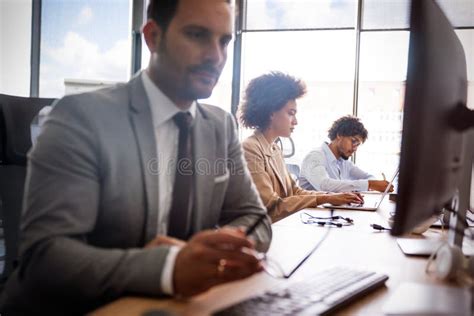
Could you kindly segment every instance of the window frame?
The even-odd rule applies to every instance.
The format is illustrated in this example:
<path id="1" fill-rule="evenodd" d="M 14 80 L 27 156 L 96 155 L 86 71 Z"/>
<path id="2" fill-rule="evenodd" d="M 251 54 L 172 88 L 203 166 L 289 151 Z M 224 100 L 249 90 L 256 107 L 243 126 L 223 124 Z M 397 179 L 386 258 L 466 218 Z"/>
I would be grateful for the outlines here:
<path id="1" fill-rule="evenodd" d="M 242 37 L 243 33 L 256 32 L 296 32 L 339 30 L 354 30 L 356 39 L 355 44 L 353 108 L 352 114 L 357 116 L 359 110 L 358 101 L 360 68 L 360 41 L 362 32 L 380 32 L 403 31 L 409 31 L 409 28 L 388 28 L 362 29 L 363 9 L 364 0 L 357 0 L 356 7 L 356 20 L 355 27 L 311 28 L 279 29 L 251 30 L 246 28 L 247 6 L 248 0 L 235 0 L 236 4 L 235 35 L 233 62 L 231 98 L 231 113 L 236 116 L 237 111 L 240 100 L 242 60 Z M 38 96 L 39 89 L 41 26 L 41 14 L 42 0 L 34 0 L 32 6 L 31 70 L 30 81 L 30 96 L 34 97 Z M 132 0 L 132 22 L 130 26 L 132 45 L 131 75 L 135 74 L 141 67 L 141 57 L 142 41 L 140 29 L 142 23 L 146 17 L 145 13 L 147 0 Z M 455 30 L 474 30 L 474 25 L 470 26 L 454 27 Z"/>

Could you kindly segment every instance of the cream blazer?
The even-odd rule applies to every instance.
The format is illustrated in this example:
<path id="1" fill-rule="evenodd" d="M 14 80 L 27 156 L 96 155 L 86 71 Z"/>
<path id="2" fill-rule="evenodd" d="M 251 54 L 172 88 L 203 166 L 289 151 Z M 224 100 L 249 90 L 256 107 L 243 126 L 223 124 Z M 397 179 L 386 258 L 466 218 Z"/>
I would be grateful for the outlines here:
<path id="1" fill-rule="evenodd" d="M 318 204 L 317 200 L 317 196 L 325 193 L 322 192 L 312 191 L 305 190 L 299 187 L 291 177 L 286 168 L 281 150 L 276 144 L 269 144 L 261 132 L 255 130 L 254 134 L 243 141 L 244 154 L 252 177 L 262 200 L 267 209 L 272 221 L 275 222 L 299 210 L 306 208 L 313 208 Z"/>

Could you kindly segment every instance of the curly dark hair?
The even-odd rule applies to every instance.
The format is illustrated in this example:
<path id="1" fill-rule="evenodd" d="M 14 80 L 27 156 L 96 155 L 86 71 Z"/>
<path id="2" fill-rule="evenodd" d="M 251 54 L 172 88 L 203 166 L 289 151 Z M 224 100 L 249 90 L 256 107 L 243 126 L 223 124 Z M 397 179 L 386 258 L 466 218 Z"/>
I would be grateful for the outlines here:
<path id="1" fill-rule="evenodd" d="M 331 141 L 337 138 L 338 135 L 343 136 L 361 136 L 364 143 L 368 137 L 368 132 L 364 126 L 360 121 L 360 119 L 354 116 L 350 115 L 346 115 L 336 120 L 328 131 L 328 136 Z"/>
<path id="2" fill-rule="evenodd" d="M 248 128 L 257 129 L 263 131 L 269 126 L 271 114 L 278 111 L 284 107 L 290 100 L 294 100 L 303 96 L 306 92 L 306 84 L 301 80 L 278 71 L 273 71 L 260 76 L 250 81 L 245 91 L 245 95 L 239 109 L 239 118 L 243 126 Z"/>

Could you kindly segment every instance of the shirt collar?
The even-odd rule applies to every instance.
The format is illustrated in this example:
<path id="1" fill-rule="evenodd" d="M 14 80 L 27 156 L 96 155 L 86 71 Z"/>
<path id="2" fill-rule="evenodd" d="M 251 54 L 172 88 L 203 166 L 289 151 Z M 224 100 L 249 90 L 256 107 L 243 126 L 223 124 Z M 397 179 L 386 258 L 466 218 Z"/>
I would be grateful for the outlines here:
<path id="1" fill-rule="evenodd" d="M 333 153 L 330 148 L 327 142 L 325 142 L 322 144 L 322 148 L 324 152 L 326 157 L 330 163 L 337 163 L 338 161 Z"/>
<path id="2" fill-rule="evenodd" d="M 180 109 L 158 88 L 153 82 L 146 71 L 142 71 L 141 76 L 145 90 L 146 95 L 148 98 L 152 113 L 154 126 L 158 127 L 170 119 L 176 114 L 181 111 L 185 112 Z M 196 101 L 193 101 L 188 111 L 189 111 L 194 120 L 196 116 Z"/>
<path id="3" fill-rule="evenodd" d="M 267 156 L 271 156 L 275 153 L 276 153 L 279 148 L 277 144 L 276 143 L 270 144 L 267 140 L 263 134 L 263 133 L 258 130 L 255 130 L 254 133 L 255 136 L 260 143 L 262 147 L 264 152 Z"/>

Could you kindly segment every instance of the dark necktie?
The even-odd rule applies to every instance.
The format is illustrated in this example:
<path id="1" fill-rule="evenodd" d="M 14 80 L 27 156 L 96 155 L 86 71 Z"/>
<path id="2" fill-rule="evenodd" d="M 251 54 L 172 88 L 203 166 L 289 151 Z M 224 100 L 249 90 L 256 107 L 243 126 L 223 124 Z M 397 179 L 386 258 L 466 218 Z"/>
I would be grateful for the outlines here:
<path id="1" fill-rule="evenodd" d="M 191 133 L 192 117 L 189 112 L 179 112 L 172 118 L 179 129 L 179 134 L 178 157 L 176 165 L 176 169 L 175 180 L 173 188 L 171 208 L 169 215 L 169 220 L 168 235 L 174 237 L 181 239 L 186 240 L 190 231 L 191 213 L 193 198 L 193 176 L 194 170 L 193 166 Z"/>

